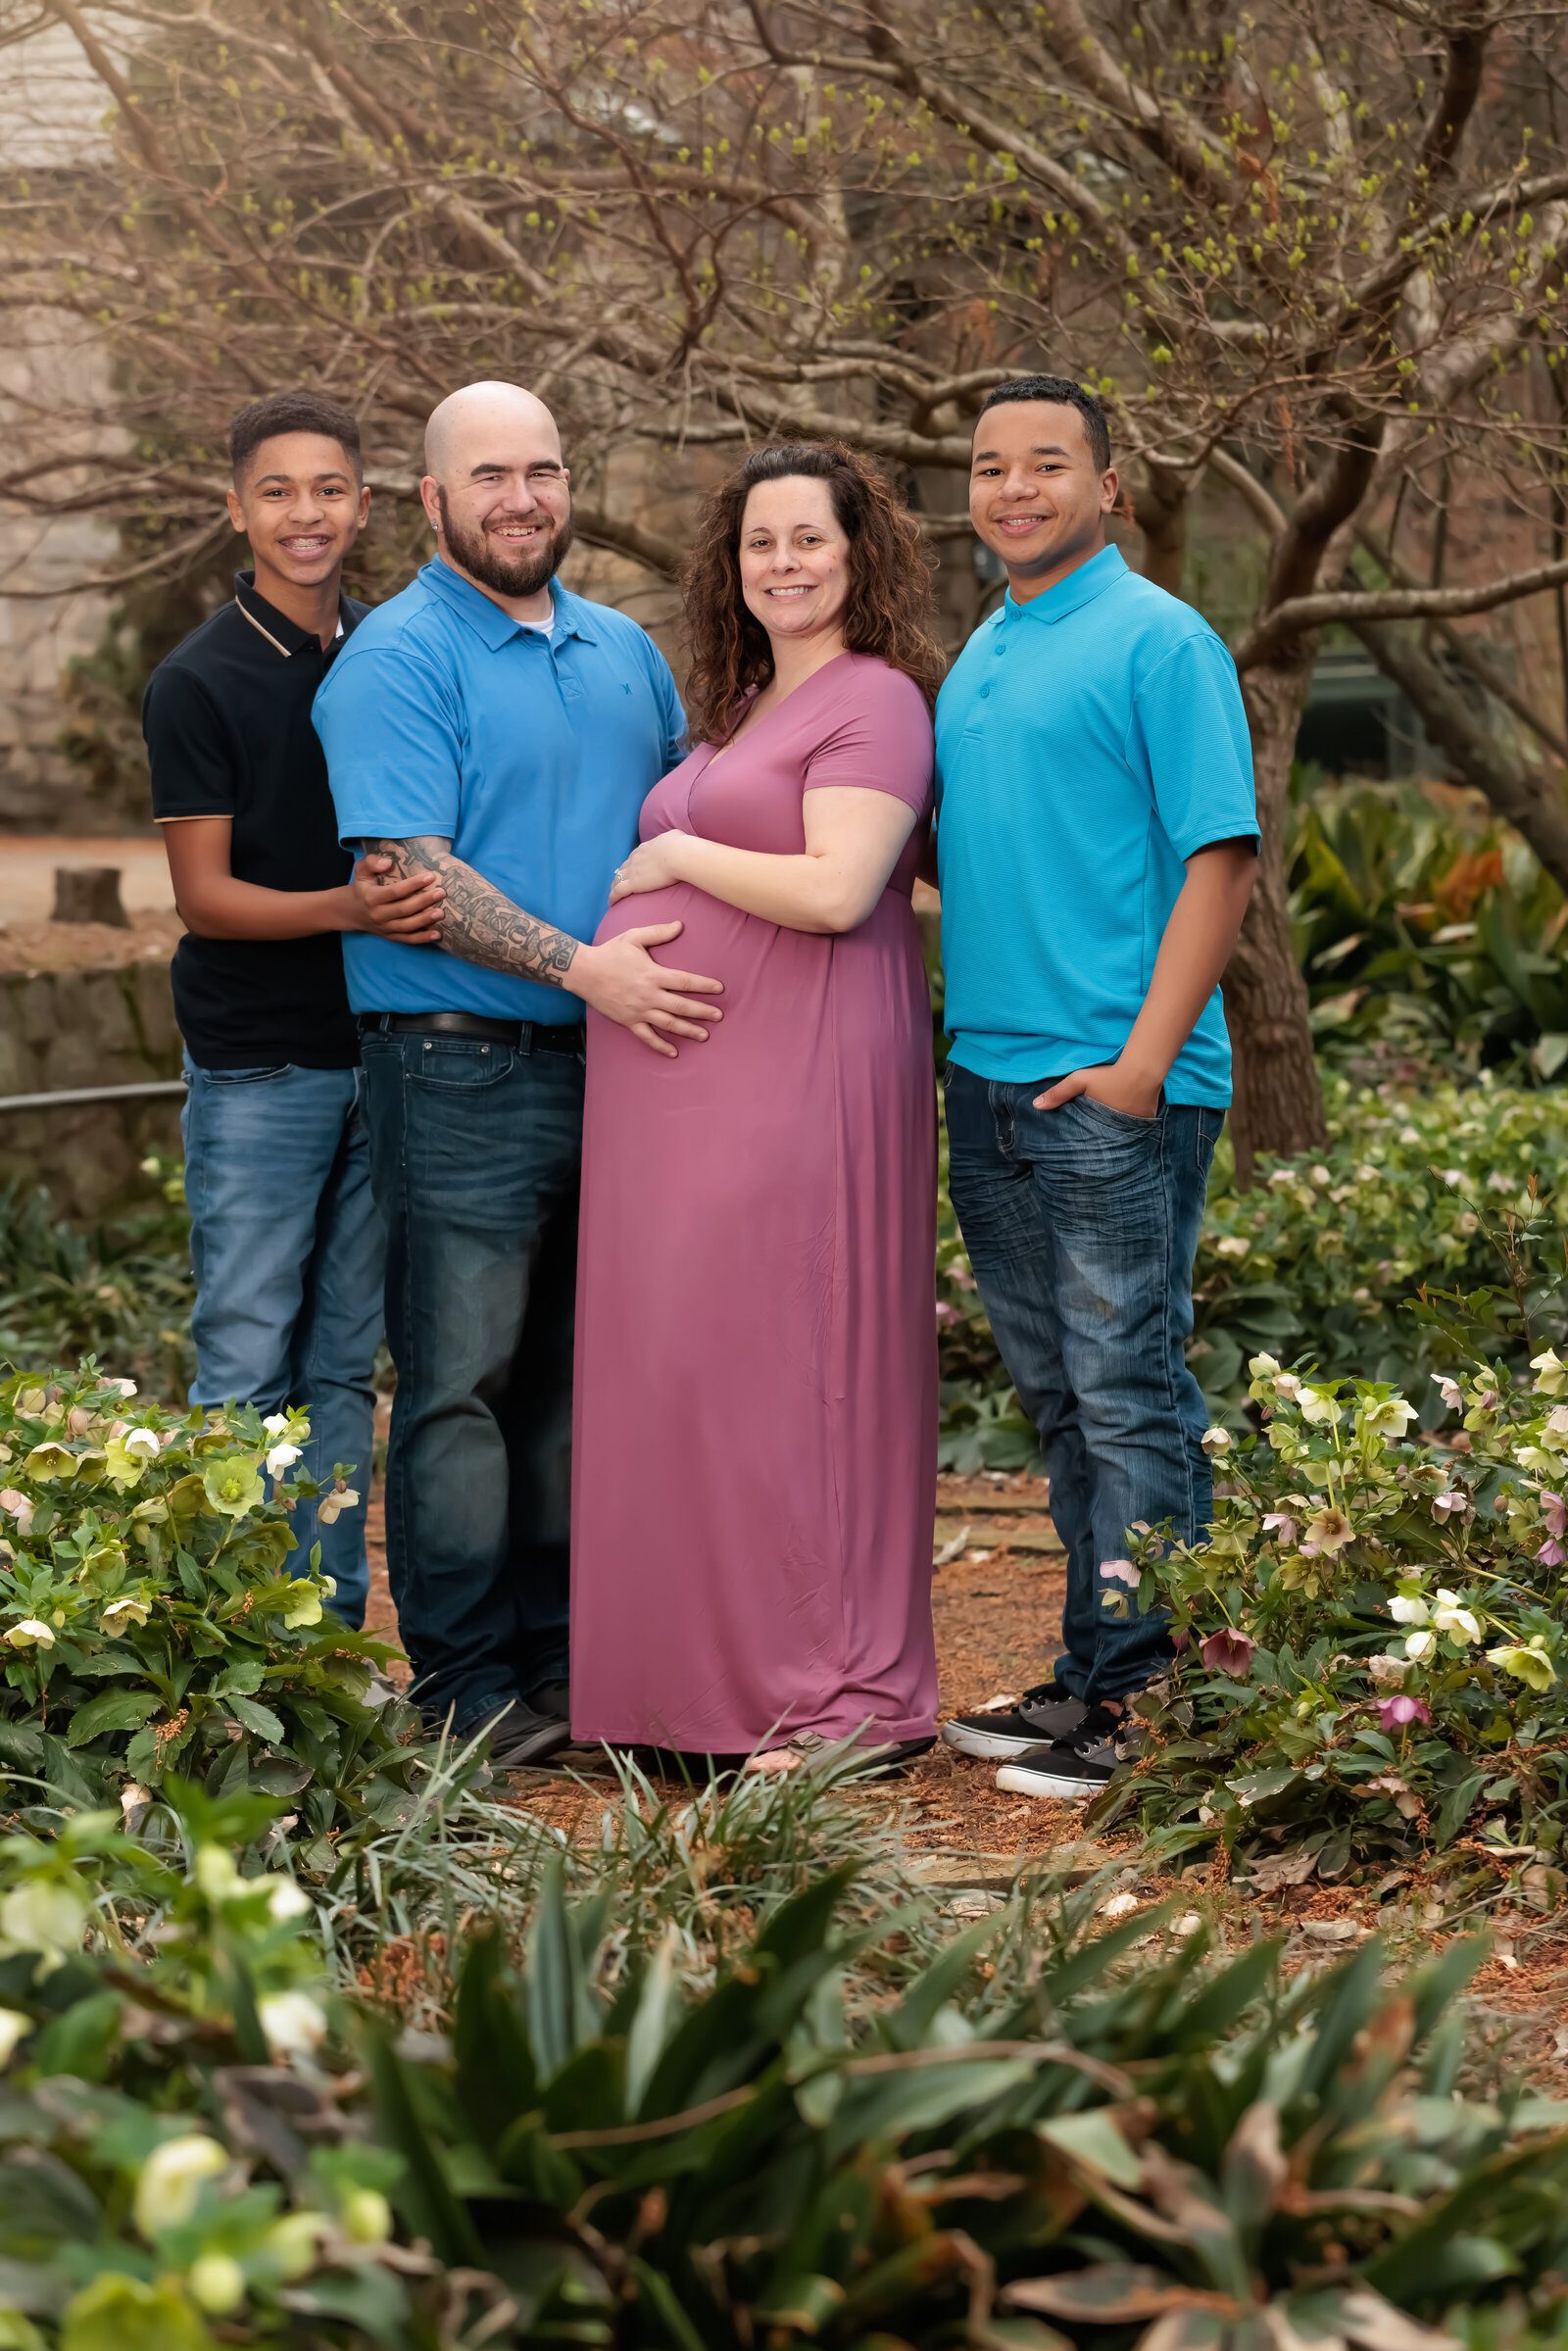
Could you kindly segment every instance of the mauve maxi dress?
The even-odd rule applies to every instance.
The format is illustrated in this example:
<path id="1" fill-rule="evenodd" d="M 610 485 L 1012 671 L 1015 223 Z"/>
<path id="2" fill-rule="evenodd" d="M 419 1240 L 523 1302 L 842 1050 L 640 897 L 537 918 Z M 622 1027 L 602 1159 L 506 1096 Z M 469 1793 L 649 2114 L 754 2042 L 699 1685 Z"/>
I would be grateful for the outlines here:
<path id="1" fill-rule="evenodd" d="M 873 913 L 851 934 L 807 935 L 744 913 L 686 884 L 628 898 L 611 908 L 596 940 L 677 917 L 686 927 L 659 959 L 723 980 L 723 1021 L 670 1061 L 590 1009 L 577 1319 L 572 1503 L 571 1722 L 577 1739 L 733 1754 L 805 1732 L 897 1741 L 932 1734 L 938 1697 L 930 1598 L 937 1409 L 934 1277 L 936 1146 L 929 1001 L 910 893 L 931 807 L 932 727 L 920 690 L 878 661 L 847 653 L 824 665 L 720 758 L 703 745 L 656 788 L 642 808 L 642 840 L 673 827 L 753 851 L 802 854 L 804 791 L 849 785 L 889 793 L 916 811 L 916 826 Z"/>

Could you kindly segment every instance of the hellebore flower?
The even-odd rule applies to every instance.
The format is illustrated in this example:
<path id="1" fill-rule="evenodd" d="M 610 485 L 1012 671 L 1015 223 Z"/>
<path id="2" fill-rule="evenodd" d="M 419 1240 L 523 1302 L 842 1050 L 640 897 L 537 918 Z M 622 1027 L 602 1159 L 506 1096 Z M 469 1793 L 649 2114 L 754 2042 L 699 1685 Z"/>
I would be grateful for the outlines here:
<path id="1" fill-rule="evenodd" d="M 135 1595 L 125 1595 L 109 1602 L 100 1619 L 100 1630 L 111 1639 L 121 1637 L 136 1627 L 145 1626 L 149 1620 L 150 1606 L 146 1600 Z"/>
<path id="2" fill-rule="evenodd" d="M 1472 1643 L 1481 1640 L 1481 1625 L 1475 1614 L 1462 1606 L 1456 1592 L 1441 1588 L 1437 1594 L 1440 1606 L 1433 1612 L 1431 1622 L 1436 1630 L 1463 1642 Z"/>
<path id="3" fill-rule="evenodd" d="M 1485 1652 L 1490 1661 L 1538 1691 L 1544 1691 L 1556 1682 L 1556 1675 L 1550 1660 L 1539 1644 L 1544 1637 L 1538 1636 L 1527 1645 L 1506 1644 Z"/>
<path id="4" fill-rule="evenodd" d="M 1448 1410 L 1459 1410 L 1463 1404 L 1463 1395 L 1457 1384 L 1451 1377 L 1434 1372 L 1430 1377 L 1439 1388 L 1442 1401 Z"/>
<path id="5" fill-rule="evenodd" d="M 333 1524 L 343 1510 L 357 1507 L 361 1498 L 358 1492 L 348 1487 L 345 1481 L 339 1479 L 328 1493 L 318 1498 L 317 1505 L 317 1516 L 318 1524 L 327 1525 Z"/>
<path id="6" fill-rule="evenodd" d="M 1296 1543 L 1298 1531 L 1298 1519 L 1288 1513 L 1276 1512 L 1265 1515 L 1262 1523 L 1264 1532 L 1276 1534 L 1283 1545 L 1290 1546 Z"/>
<path id="7" fill-rule="evenodd" d="M 278 2062 L 312 2055 L 326 2035 L 326 2018 L 318 2003 L 306 1992 L 295 1990 L 264 1996 L 258 2003 L 257 2014 L 271 2056 Z"/>
<path id="8" fill-rule="evenodd" d="M 266 1462 L 268 1473 L 275 1479 L 301 1458 L 301 1448 L 291 1444 L 279 1443 L 271 1447 L 267 1453 Z"/>
<path id="9" fill-rule="evenodd" d="M 1200 1442 L 1202 1449 L 1210 1458 L 1228 1452 L 1232 1447 L 1232 1439 L 1228 1431 L 1219 1426 L 1212 1426 L 1204 1432 Z"/>
<path id="10" fill-rule="evenodd" d="M 1279 1375 L 1281 1367 L 1277 1359 L 1266 1353 L 1260 1353 L 1250 1359 L 1248 1369 L 1252 1379 L 1274 1379 Z"/>
<path id="11" fill-rule="evenodd" d="M 1299 1406 L 1303 1419 L 1312 1424 L 1335 1425 L 1342 1416 L 1342 1407 L 1329 1392 L 1302 1384 L 1299 1395 Z"/>
<path id="12" fill-rule="evenodd" d="M 1419 1417 L 1416 1409 L 1400 1396 L 1393 1396 L 1364 1406 L 1360 1417 L 1364 1429 L 1397 1441 L 1402 1439 L 1409 1424 Z"/>
<path id="13" fill-rule="evenodd" d="M 74 1479 L 77 1469 L 77 1458 L 65 1445 L 53 1441 L 47 1441 L 32 1448 L 23 1463 L 23 1473 L 37 1482 Z"/>
<path id="14" fill-rule="evenodd" d="M 1130 1561 L 1123 1559 L 1112 1559 L 1100 1562 L 1099 1573 L 1102 1578 L 1111 1579 L 1123 1583 L 1135 1591 L 1138 1587 L 1140 1580 L 1139 1572 Z"/>
<path id="15" fill-rule="evenodd" d="M 1282 1371 L 1274 1379 L 1273 1384 L 1276 1396 L 1284 1402 L 1298 1402 L 1300 1396 L 1302 1384 L 1296 1374 Z"/>
<path id="16" fill-rule="evenodd" d="M 1378 1704 L 1380 1727 L 1385 1733 L 1416 1721 L 1431 1725 L 1430 1709 L 1426 1701 L 1407 1693 L 1400 1692 L 1380 1700 Z"/>
<path id="17" fill-rule="evenodd" d="M 1351 1540 L 1353 1531 L 1345 1513 L 1328 1503 L 1322 1503 L 1302 1531 L 1301 1550 L 1304 1556 L 1332 1555 L 1342 1549 Z"/>
<path id="18" fill-rule="evenodd" d="M 1550 1396 L 1560 1394 L 1568 1384 L 1568 1366 L 1564 1366 L 1554 1350 L 1549 1347 L 1531 1361 L 1531 1367 L 1538 1375 L 1534 1383 L 1535 1392 Z"/>
<path id="19" fill-rule="evenodd" d="M 1239 1260 L 1245 1258 L 1250 1252 L 1251 1244 L 1249 1238 L 1241 1236 L 1227 1236 L 1218 1240 L 1215 1245 L 1216 1253 L 1223 1257 Z"/>
<path id="20" fill-rule="evenodd" d="M 277 1437 L 287 1428 L 289 1416 L 285 1413 L 275 1413 L 263 1418 L 262 1425 L 264 1431 L 270 1436 Z"/>
<path id="21" fill-rule="evenodd" d="M 1428 1663 L 1435 1656 L 1437 1649 L 1437 1635 L 1429 1629 L 1411 1633 L 1405 1643 L 1406 1656 L 1415 1663 Z"/>
<path id="22" fill-rule="evenodd" d="M 1419 1593 L 1402 1591 L 1394 1595 L 1389 1601 L 1390 1612 L 1396 1622 L 1413 1625 L 1424 1625 L 1428 1620 L 1428 1607 L 1425 1599 Z"/>
<path id="23" fill-rule="evenodd" d="M 163 2141 L 147 2158 L 136 2186 L 133 2209 L 137 2229 L 147 2240 L 189 2220 L 194 2211 L 203 2182 L 220 2176 L 228 2167 L 228 2155 L 216 2139 L 205 2133 L 191 2133 Z"/>
<path id="24" fill-rule="evenodd" d="M 1560 1566 L 1568 1556 L 1559 1543 L 1552 1539 L 1547 1539 L 1540 1547 L 1535 1555 L 1536 1561 L 1548 1567 Z"/>
<path id="25" fill-rule="evenodd" d="M 1445 1491 L 1434 1496 L 1432 1502 L 1433 1511 L 1440 1519 L 1445 1521 L 1463 1514 L 1470 1508 L 1469 1497 L 1461 1487 Z"/>
<path id="26" fill-rule="evenodd" d="M 303 1578 L 289 1583 L 282 1622 L 287 1629 L 296 1629 L 320 1623 L 321 1618 L 320 1595 L 313 1584 Z"/>
<path id="27" fill-rule="evenodd" d="M 1406 1660 L 1386 1655 L 1374 1655 L 1367 1659 L 1367 1670 L 1375 1682 L 1401 1683 L 1409 1667 Z"/>
<path id="28" fill-rule="evenodd" d="M 1417 1817 L 1421 1808 L 1419 1799 L 1397 1774 L 1390 1772 L 1372 1778 L 1363 1784 L 1363 1793 L 1385 1793 L 1391 1795 L 1398 1812 L 1405 1818 Z"/>
<path id="29" fill-rule="evenodd" d="M 1200 1653 L 1204 1665 L 1211 1670 L 1239 1676 L 1248 1672 L 1256 1646 L 1255 1641 L 1232 1628 L 1224 1628 L 1208 1636 L 1201 1644 Z"/>
<path id="30" fill-rule="evenodd" d="M 52 1628 L 35 1618 L 25 1618 L 7 1628 L 3 1638 L 8 1644 L 19 1649 L 34 1645 L 43 1648 L 55 1646 L 55 1636 Z"/>
<path id="31" fill-rule="evenodd" d="M 237 1455 L 212 1463 L 204 1472 L 202 1482 L 207 1498 L 215 1512 L 237 1519 L 245 1515 L 265 1499 L 258 1464 L 253 1456 Z"/>
<path id="32" fill-rule="evenodd" d="M 1568 1535 L 1568 1504 L 1563 1497 L 1555 1493 L 1544 1490 L 1539 1496 L 1549 1535 L 1559 1541 Z"/>
<path id="33" fill-rule="evenodd" d="M 18 1490 L 6 1489 L 0 1491 L 0 1506 L 16 1519 L 19 1535 L 24 1540 L 30 1532 L 34 1514 L 32 1501 Z"/>

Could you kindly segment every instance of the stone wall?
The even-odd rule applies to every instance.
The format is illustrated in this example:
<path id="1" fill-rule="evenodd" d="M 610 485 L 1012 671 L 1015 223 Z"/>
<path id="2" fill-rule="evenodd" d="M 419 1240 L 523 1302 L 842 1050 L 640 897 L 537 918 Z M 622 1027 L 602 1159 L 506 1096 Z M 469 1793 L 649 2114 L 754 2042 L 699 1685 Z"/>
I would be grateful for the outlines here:
<path id="1" fill-rule="evenodd" d="M 182 1048 L 174 1020 L 167 960 L 126 963 L 116 967 L 0 974 L 0 1098 L 178 1077 Z M 138 1164 L 150 1150 L 177 1151 L 179 1100 L 173 1097 L 22 1112 L 0 1111 L 0 1180 L 48 1185 L 57 1212 L 88 1218 L 145 1186 Z"/>

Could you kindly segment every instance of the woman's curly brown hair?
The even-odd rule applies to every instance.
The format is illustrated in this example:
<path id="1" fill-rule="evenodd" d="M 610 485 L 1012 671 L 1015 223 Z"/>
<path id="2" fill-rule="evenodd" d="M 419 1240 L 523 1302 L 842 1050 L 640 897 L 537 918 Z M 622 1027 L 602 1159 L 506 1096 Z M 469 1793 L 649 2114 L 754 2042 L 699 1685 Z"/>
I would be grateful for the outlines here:
<path id="1" fill-rule="evenodd" d="M 692 654 L 686 693 L 691 743 L 725 744 L 740 719 L 742 696 L 772 679 L 773 665 L 767 634 L 744 602 L 738 554 L 745 510 L 751 491 L 760 483 L 802 476 L 826 481 L 837 520 L 851 542 L 849 593 L 842 619 L 847 651 L 874 657 L 912 678 L 933 703 L 947 665 L 939 640 L 932 587 L 933 561 L 917 524 L 882 476 L 845 443 L 767 446 L 753 453 L 706 502 L 682 578 L 686 636 Z"/>

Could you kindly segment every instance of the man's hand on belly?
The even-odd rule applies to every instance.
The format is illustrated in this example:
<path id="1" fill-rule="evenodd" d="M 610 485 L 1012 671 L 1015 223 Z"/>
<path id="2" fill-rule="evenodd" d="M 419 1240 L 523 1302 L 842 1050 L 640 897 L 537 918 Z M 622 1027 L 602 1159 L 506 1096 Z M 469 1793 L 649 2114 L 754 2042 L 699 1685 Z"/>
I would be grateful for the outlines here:
<path id="1" fill-rule="evenodd" d="M 723 1018 L 718 1006 L 695 1001 L 697 996 L 722 993 L 721 981 L 666 967 L 656 962 L 648 951 L 679 936 L 684 926 L 677 921 L 635 928 L 597 946 L 581 946 L 561 983 L 605 1016 L 628 1028 L 643 1044 L 671 1058 L 678 1049 L 667 1040 L 676 1036 L 702 1041 L 710 1034 L 707 1024 Z"/>

